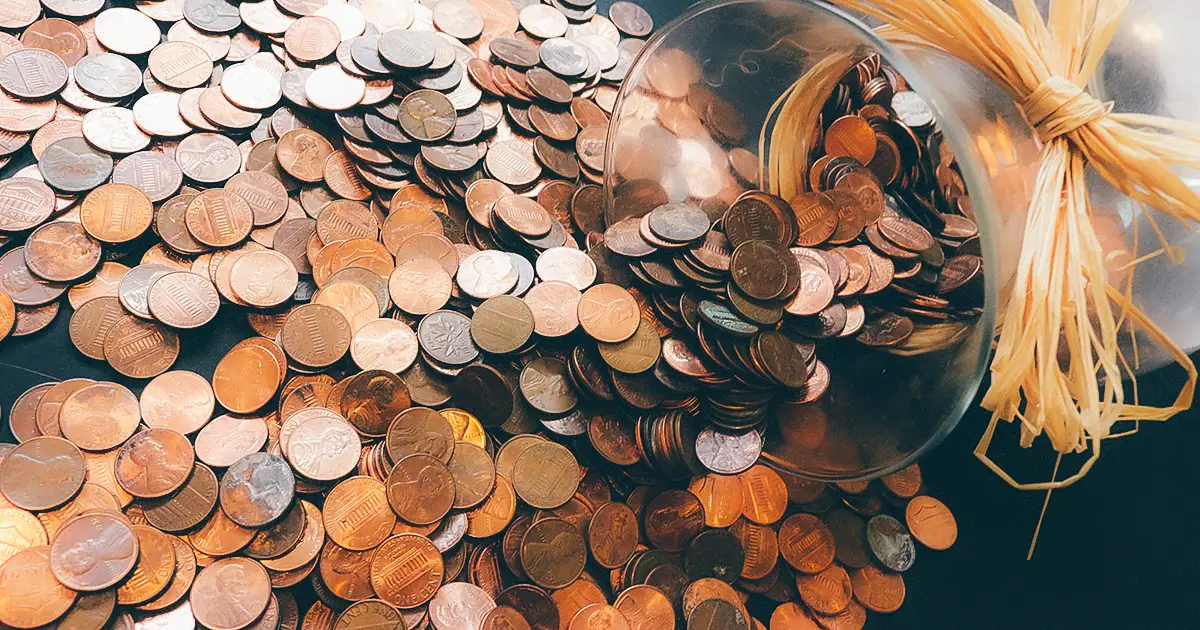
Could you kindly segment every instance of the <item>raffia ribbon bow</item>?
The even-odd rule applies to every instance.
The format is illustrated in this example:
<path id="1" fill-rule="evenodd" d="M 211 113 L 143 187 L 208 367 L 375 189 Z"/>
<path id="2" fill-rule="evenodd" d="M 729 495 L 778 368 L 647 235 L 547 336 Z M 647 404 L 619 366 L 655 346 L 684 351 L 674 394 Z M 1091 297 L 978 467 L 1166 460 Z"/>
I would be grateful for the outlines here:
<path id="1" fill-rule="evenodd" d="M 1053 76 L 1040 84 L 1021 102 L 1021 106 L 1028 120 L 1042 141 L 1046 143 L 1072 132 L 1109 114 L 1114 106 L 1111 102 L 1101 103 L 1074 83 L 1062 77 Z"/>
<path id="2" fill-rule="evenodd" d="M 1121 192 L 1147 207 L 1141 217 L 1157 231 L 1152 212 L 1161 212 L 1193 226 L 1200 224 L 1200 198 L 1172 171 L 1172 167 L 1200 168 L 1200 125 L 1155 116 L 1116 113 L 1085 91 L 1128 5 L 1128 0 L 1053 0 L 1044 19 L 1033 0 L 1013 0 L 1015 18 L 985 0 L 832 0 L 835 4 L 882 20 L 881 37 L 938 47 L 982 70 L 1012 93 L 1043 143 L 1042 158 L 1027 218 L 1022 251 L 1008 304 L 1000 315 L 1000 332 L 991 366 L 992 383 L 981 404 L 994 414 L 974 454 L 1010 484 L 1021 489 L 1046 490 L 1069 485 L 1085 475 L 1099 457 L 1101 441 L 1114 436 L 1113 425 L 1123 421 L 1164 420 L 1191 406 L 1198 372 L 1186 354 L 1131 301 L 1133 273 L 1121 288 L 1108 284 L 1105 253 L 1093 224 L 1085 177 L 1089 165 Z M 1092 451 L 1077 473 L 1064 480 L 1021 485 L 986 455 L 999 420 L 1021 421 L 1023 446 L 1045 433 L 1058 454 Z M 1127 327 L 1145 335 L 1167 350 L 1188 375 L 1173 404 L 1164 408 L 1140 404 L 1126 401 L 1123 379 L 1134 374 L 1118 346 L 1118 333 Z"/>

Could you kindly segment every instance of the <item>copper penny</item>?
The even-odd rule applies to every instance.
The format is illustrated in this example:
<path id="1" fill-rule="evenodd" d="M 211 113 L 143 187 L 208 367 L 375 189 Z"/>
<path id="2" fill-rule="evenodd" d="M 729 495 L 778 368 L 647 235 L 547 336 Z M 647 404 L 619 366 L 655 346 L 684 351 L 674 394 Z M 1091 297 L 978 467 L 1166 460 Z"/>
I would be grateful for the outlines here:
<path id="1" fill-rule="evenodd" d="M 706 523 L 709 527 L 724 528 L 731 526 L 741 517 L 743 501 L 743 489 L 737 477 L 725 475 L 710 474 L 703 477 L 694 477 L 688 488 L 703 504 Z"/>
<path id="2" fill-rule="evenodd" d="M 638 535 L 637 517 L 627 505 L 617 502 L 612 502 L 603 505 L 598 508 L 590 521 L 587 532 L 589 545 L 594 560 L 602 567 L 612 569 L 623 566 L 634 553 L 637 545 Z"/>
<path id="3" fill-rule="evenodd" d="M 536 284 L 523 298 L 533 314 L 535 332 L 544 337 L 563 337 L 579 327 L 578 307 L 581 297 L 579 290 L 564 281 L 549 281 Z"/>
<path id="4" fill-rule="evenodd" d="M 913 498 L 908 504 L 905 511 L 907 524 L 914 537 L 925 546 L 937 550 L 944 550 L 950 548 L 956 540 L 958 531 L 957 524 L 953 515 L 943 503 L 935 498 L 923 495 Z"/>
<path id="5" fill-rule="evenodd" d="M 196 529 L 188 534 L 188 542 L 196 551 L 213 557 L 230 555 L 246 547 L 255 535 L 255 530 L 240 527 L 226 516 L 222 510 L 216 508 L 209 517 Z"/>
<path id="6" fill-rule="evenodd" d="M 40 402 L 43 397 L 54 385 L 53 383 L 45 383 L 30 388 L 17 397 L 10 410 L 8 421 L 10 430 L 18 443 L 26 441 L 42 435 L 36 420 L 36 413 Z M 1 303 L 4 297 L 0 297 Z"/>
<path id="7" fill-rule="evenodd" d="M 375 548 L 362 551 L 347 550 L 328 540 L 322 550 L 319 562 L 320 577 L 325 586 L 335 595 L 344 599 L 353 601 L 367 599 L 376 595 L 370 583 L 370 563 L 375 554 Z"/>
<path id="8" fill-rule="evenodd" d="M 905 598 L 905 585 L 902 575 L 897 573 L 887 573 L 872 565 L 868 565 L 853 571 L 850 576 L 854 598 L 863 604 L 866 608 L 875 612 L 886 613 L 894 612 L 899 609 Z"/>
<path id="9" fill-rule="evenodd" d="M 752 522 L 766 525 L 775 523 L 782 518 L 787 506 L 787 488 L 779 474 L 763 465 L 756 465 L 739 476 L 744 488 L 743 515 Z"/>
<path id="10" fill-rule="evenodd" d="M 827 568 L 833 561 L 835 548 L 833 534 L 821 520 L 813 516 L 805 514 L 797 514 L 787 519 L 781 526 L 779 532 L 779 545 L 782 556 L 792 567 L 803 573 L 816 574 Z"/>
<path id="11" fill-rule="evenodd" d="M 812 575 L 802 575 L 797 577 L 797 588 L 804 603 L 816 613 L 827 615 L 832 615 L 842 612 L 850 604 L 853 594 L 852 586 L 850 578 L 846 571 L 840 565 L 834 564 L 820 572 Z"/>
<path id="12" fill-rule="evenodd" d="M 83 450 L 104 451 L 118 446 L 133 434 L 140 420 L 140 412 L 136 396 L 124 386 L 114 383 L 97 382 L 83 387 L 73 392 L 63 403 L 59 412 L 59 425 L 63 435 Z"/>
<path id="13" fill-rule="evenodd" d="M 133 530 L 137 537 L 139 550 L 137 562 L 129 576 L 117 589 L 117 601 L 123 605 L 139 605 L 155 597 L 165 589 L 175 571 L 175 552 L 169 536 L 151 527 L 143 525 L 134 525 Z"/>
<path id="14" fill-rule="evenodd" d="M 254 216 L 254 226 L 264 226 L 275 222 L 282 218 L 287 210 L 288 202 L 287 192 L 279 180 L 267 173 L 260 171 L 246 171 L 233 176 L 225 185 L 225 189 L 235 193 L 248 203 Z"/>
<path id="15" fill-rule="evenodd" d="M 396 517 L 389 506 L 387 492 L 384 484 L 376 479 L 367 477 L 352 477 L 338 484 L 327 496 L 323 516 L 326 532 L 332 540 L 343 547 L 353 550 L 363 550 L 377 546 L 391 533 Z"/>
<path id="16" fill-rule="evenodd" d="M 320 135 L 310 129 L 297 129 L 288 132 L 279 138 L 276 148 L 276 158 L 281 168 L 290 175 L 304 182 L 317 182 L 323 179 L 323 169 L 325 161 L 333 151 L 333 147 Z"/>
<path id="17" fill-rule="evenodd" d="M 265 569 L 255 561 L 243 558 L 228 558 L 216 561 L 202 569 L 197 575 L 192 587 L 189 601 L 197 621 L 214 630 L 238 630 L 251 624 L 266 610 L 271 598 L 270 579 Z"/>
<path id="18" fill-rule="evenodd" d="M 164 496 L 181 487 L 188 479 L 192 472 L 195 456 L 191 444 L 180 433 L 167 429 L 150 429 L 139 432 L 123 445 L 118 453 L 115 466 L 116 478 L 121 487 L 132 495 L 144 498 L 154 498 Z"/>
<path id="19" fill-rule="evenodd" d="M 77 447 L 62 438 L 45 436 L 33 438 L 20 444 L 8 454 L 0 465 L 0 491 L 8 502 L 23 509 L 34 511 L 47 510 L 61 506 L 78 492 L 83 483 L 85 470 L 82 454 Z"/>
<path id="20" fill-rule="evenodd" d="M 336 24 L 328 18 L 317 16 L 306 16 L 297 20 L 287 27 L 284 37 L 284 45 L 290 55 L 301 61 L 312 62 L 318 61 L 333 54 L 341 40 L 340 33 Z"/>
<path id="21" fill-rule="evenodd" d="M 517 495 L 528 504 L 538 509 L 554 509 L 566 503 L 576 492 L 581 477 L 578 464 L 573 454 L 567 448 L 552 442 L 545 442 L 532 445 L 517 457 L 514 467 L 512 479 Z"/>
<path id="22" fill-rule="evenodd" d="M 386 438 L 386 448 L 392 460 L 398 463 L 410 455 L 418 453 L 427 454 L 444 463 L 449 461 L 454 449 L 455 434 L 453 429 L 444 416 L 433 410 L 421 407 L 412 407 L 401 412 L 389 426 Z"/>
<path id="23" fill-rule="evenodd" d="M 71 606 L 77 597 L 75 592 L 57 581 L 50 564 L 51 556 L 50 546 L 38 546 L 21 551 L 0 566 L 0 621 L 10 626 L 20 628 L 35 628 L 52 622 L 64 614 Z"/>
<path id="24" fill-rule="evenodd" d="M 636 302 L 628 291 L 616 285 L 604 283 L 593 286 L 584 292 L 578 306 L 579 321 L 585 332 L 596 340 L 611 343 L 617 343 L 627 340 L 637 332 L 641 321 L 640 311 Z"/>
<path id="25" fill-rule="evenodd" d="M 556 518 L 545 518 L 534 523 L 522 538 L 521 549 L 522 566 L 530 580 L 542 587 L 552 589 L 564 588 L 576 579 L 582 572 L 586 559 L 586 544 L 576 527 L 564 519 Z"/>
<path id="26" fill-rule="evenodd" d="M 101 252 L 100 243 L 89 236 L 80 224 L 62 221 L 56 221 L 44 225 L 29 235 L 24 248 L 25 261 L 30 271 L 39 277 L 52 282 L 66 282 L 76 280 L 92 272 L 100 262 Z"/>
<path id="27" fill-rule="evenodd" d="M 335 308 L 317 304 L 308 304 L 297 308 L 288 315 L 281 332 L 282 346 L 290 357 L 304 365 L 312 367 L 324 367 L 332 364 L 344 356 L 349 348 L 352 335 L 349 323 Z"/>
<path id="28" fill-rule="evenodd" d="M 476 538 L 486 538 L 500 534 L 508 527 L 515 515 L 517 500 L 512 483 L 508 478 L 498 474 L 496 478 L 496 486 L 492 494 L 484 503 L 467 513 L 468 521 L 467 535 Z"/>
<path id="29" fill-rule="evenodd" d="M 35 516 L 19 508 L 5 507 L 0 509 L 0 522 L 3 526 L 0 536 L 0 565 L 23 550 L 48 544 L 48 538 L 47 531 Z"/>
<path id="30" fill-rule="evenodd" d="M 140 605 L 139 609 L 145 611 L 159 611 L 172 608 L 186 596 L 193 582 L 198 568 L 195 553 L 184 541 L 174 536 L 168 536 L 174 556 L 172 571 L 169 582 L 163 592 L 154 598 Z M 192 614 L 188 605 L 188 615 Z"/>
<path id="31" fill-rule="evenodd" d="M 389 288 L 392 299 L 400 309 L 410 314 L 421 315 L 432 313 L 445 305 L 450 296 L 453 286 L 453 282 L 449 275 L 437 261 L 422 257 L 409 260 L 397 266 L 389 280 Z"/>
<path id="32" fill-rule="evenodd" d="M 197 462 L 187 479 L 177 492 L 154 501 L 144 503 L 144 512 L 149 523 L 163 531 L 180 532 L 189 530 L 205 521 L 216 507 L 218 499 L 218 481 L 212 470 L 203 464 Z"/>
<path id="33" fill-rule="evenodd" d="M 74 392 L 93 383 L 92 379 L 76 378 L 55 383 L 42 396 L 38 402 L 35 412 L 36 427 L 40 435 L 62 437 L 60 425 L 60 413 L 63 402 Z"/>
<path id="34" fill-rule="evenodd" d="M 200 243 L 213 247 L 228 247 L 240 243 L 249 235 L 254 223 L 253 211 L 247 202 L 235 192 L 223 189 L 209 189 L 196 196 L 188 205 L 185 216 L 185 220 L 188 232 Z"/>
<path id="35" fill-rule="evenodd" d="M 641 585 L 628 588 L 619 595 L 614 604 L 614 608 L 627 619 L 631 628 L 642 630 L 647 630 L 651 628 L 674 627 L 676 619 L 671 602 L 662 592 L 652 586 Z"/>
<path id="36" fill-rule="evenodd" d="M 0 60 L 0 86 L 15 97 L 34 100 L 47 98 L 63 89 L 67 82 L 67 66 L 59 55 L 47 50 L 31 47 L 14 51 Z"/>
<path id="37" fill-rule="evenodd" d="M 102 512 L 80 515 L 62 526 L 50 549 L 50 567 L 59 581 L 70 588 L 81 591 L 98 591 L 115 585 L 131 573 L 139 557 L 139 540 L 133 527 L 120 516 Z"/>
<path id="38" fill-rule="evenodd" d="M 429 539 L 417 534 L 401 534 L 387 539 L 380 546 L 371 564 L 371 584 L 382 599 L 400 608 L 407 609 L 416 607 L 430 601 L 438 591 L 443 577 L 444 568 L 441 554 Z"/>
<path id="39" fill-rule="evenodd" d="M 413 453 L 399 460 L 387 478 L 387 496 L 393 510 L 406 521 L 418 525 L 425 525 L 437 522 L 448 513 L 454 502 L 454 490 L 455 479 L 450 470 L 440 459 L 424 453 Z"/>
<path id="40" fill-rule="evenodd" d="M 274 397 L 280 385 L 279 366 L 276 360 L 268 350 L 255 345 L 238 344 L 220 360 L 213 374 L 213 387 L 216 398 L 224 407 L 234 413 L 248 414 L 258 410 Z"/>

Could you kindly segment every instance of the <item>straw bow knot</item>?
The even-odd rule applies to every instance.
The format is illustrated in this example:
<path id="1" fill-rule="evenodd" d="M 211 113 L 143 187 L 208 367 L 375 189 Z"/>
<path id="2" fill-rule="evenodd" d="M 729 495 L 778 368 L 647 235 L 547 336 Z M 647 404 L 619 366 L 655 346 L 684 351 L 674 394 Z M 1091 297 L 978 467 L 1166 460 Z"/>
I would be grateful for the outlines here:
<path id="1" fill-rule="evenodd" d="M 1040 84 L 1021 102 L 1021 106 L 1039 138 L 1044 142 L 1066 135 L 1085 125 L 1100 119 L 1109 114 L 1113 107 L 1112 102 L 1100 102 L 1073 82 L 1060 76 L 1052 76 Z"/>

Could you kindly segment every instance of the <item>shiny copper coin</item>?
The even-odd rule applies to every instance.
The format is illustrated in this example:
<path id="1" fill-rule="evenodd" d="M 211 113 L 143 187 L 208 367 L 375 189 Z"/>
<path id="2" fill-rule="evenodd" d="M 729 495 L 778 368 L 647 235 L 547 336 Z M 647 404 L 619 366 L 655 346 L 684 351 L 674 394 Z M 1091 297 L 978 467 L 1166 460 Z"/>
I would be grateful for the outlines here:
<path id="1" fill-rule="evenodd" d="M 660 627 L 674 627 L 676 619 L 671 602 L 662 592 L 652 586 L 641 585 L 631 587 L 623 591 L 617 598 L 613 607 L 624 616 L 628 621 L 631 628 L 646 629 Z"/>
<path id="2" fill-rule="evenodd" d="M 139 556 L 139 541 L 135 531 L 129 523 L 119 516 L 101 512 L 82 515 L 62 526 L 50 549 L 50 567 L 58 581 L 74 590 L 85 591 L 96 591 L 111 587 L 119 582 L 132 572 Z"/>
<path id="3" fill-rule="evenodd" d="M 51 509 L 62 505 L 78 492 L 84 481 L 84 464 L 82 455 L 77 447 L 61 437 L 34 437 L 20 444 L 8 454 L 0 465 L 0 491 L 8 502 L 23 509 L 34 511 Z"/>
<path id="4" fill-rule="evenodd" d="M 180 433 L 167 429 L 148 429 L 136 434 L 122 446 L 117 457 L 115 469 L 118 483 L 132 495 L 144 498 L 162 497 L 181 487 L 191 475 L 195 456 L 190 443 Z"/>
<path id="5" fill-rule="evenodd" d="M 351 425 L 335 412 L 320 408 L 311 408 L 294 413 L 288 420 L 289 424 L 294 422 L 295 426 L 287 439 L 281 438 L 282 451 L 299 474 L 310 479 L 321 481 L 331 481 L 344 476 L 354 469 L 360 456 L 361 446 L 360 438 Z"/>
<path id="6" fill-rule="evenodd" d="M 247 414 L 256 411 L 273 398 L 280 385 L 280 367 L 270 351 L 255 345 L 238 344 L 218 363 L 213 376 L 213 387 L 216 398 L 224 407 L 235 413 Z"/>
<path id="7" fill-rule="evenodd" d="M 851 572 L 850 579 L 855 599 L 868 609 L 875 612 L 886 613 L 894 612 L 899 609 L 905 598 L 905 585 L 902 575 L 895 573 L 886 573 L 873 565 L 868 565 Z"/>
<path id="8" fill-rule="evenodd" d="M 374 547 L 388 537 L 397 519 L 388 504 L 387 490 L 382 482 L 369 477 L 353 477 L 338 484 L 327 496 L 323 517 L 327 534 L 336 543 L 350 550 L 362 550 Z"/>
<path id="9" fill-rule="evenodd" d="M 228 247 L 241 242 L 250 234 L 254 219 L 252 210 L 242 197 L 231 191 L 222 189 L 210 189 L 198 195 L 189 203 L 185 217 L 188 232 L 200 243 L 214 247 Z"/>
<path id="10" fill-rule="evenodd" d="M 304 182 L 316 182 L 323 180 L 323 169 L 325 161 L 334 149 L 323 137 L 309 129 L 297 129 L 288 132 L 279 139 L 276 149 L 276 158 L 281 168 L 290 175 Z"/>
<path id="11" fill-rule="evenodd" d="M 756 465 L 740 475 L 744 490 L 743 515 L 753 522 L 766 525 L 775 523 L 782 518 L 787 506 L 787 489 L 778 473 L 762 465 Z"/>
<path id="12" fill-rule="evenodd" d="M 137 562 L 128 579 L 117 587 L 117 601 L 123 605 L 139 605 L 155 597 L 165 589 L 175 571 L 175 552 L 169 536 L 151 527 L 144 525 L 134 525 L 133 530 L 137 537 L 139 550 Z"/>
<path id="13" fill-rule="evenodd" d="M 435 596 L 442 581 L 444 568 L 441 555 L 429 539 L 416 534 L 401 534 L 387 539 L 380 546 L 371 564 L 371 583 L 379 597 L 402 609 L 414 608 L 428 602 Z"/>
<path id="14" fill-rule="evenodd" d="M 309 304 L 297 308 L 290 313 L 285 321 L 281 334 L 283 348 L 294 360 L 311 367 L 323 367 L 332 364 L 344 356 L 349 348 L 351 339 L 351 330 L 349 324 L 337 310 L 325 305 Z"/>
<path id="15" fill-rule="evenodd" d="M 913 498 L 906 507 L 906 522 L 914 537 L 927 547 L 937 550 L 944 550 L 950 548 L 956 540 L 958 531 L 957 524 L 953 515 L 943 503 L 933 497 L 922 495 Z"/>
<path id="16" fill-rule="evenodd" d="M 455 479 L 450 470 L 441 460 L 425 453 L 413 453 L 399 460 L 387 478 L 387 497 L 392 509 L 406 521 L 418 525 L 427 525 L 438 521 L 447 514 L 454 503 L 454 489 Z"/>
<path id="17" fill-rule="evenodd" d="M 797 588 L 805 604 L 818 614 L 833 615 L 842 612 L 851 602 L 853 591 L 849 575 L 840 565 L 835 564 L 814 575 L 803 575 L 797 577 Z"/>
<path id="18" fill-rule="evenodd" d="M 219 560 L 203 568 L 197 575 L 192 588 L 189 600 L 197 621 L 214 630 L 238 630 L 250 625 L 267 609 L 271 596 L 270 581 L 265 569 L 255 561 L 243 558 L 228 558 Z"/>
<path id="19" fill-rule="evenodd" d="M 20 628 L 35 628 L 52 622 L 61 616 L 70 608 L 76 597 L 75 592 L 58 582 L 51 570 L 50 561 L 51 554 L 49 546 L 38 546 L 21 551 L 0 566 L 0 621 L 10 626 Z"/>

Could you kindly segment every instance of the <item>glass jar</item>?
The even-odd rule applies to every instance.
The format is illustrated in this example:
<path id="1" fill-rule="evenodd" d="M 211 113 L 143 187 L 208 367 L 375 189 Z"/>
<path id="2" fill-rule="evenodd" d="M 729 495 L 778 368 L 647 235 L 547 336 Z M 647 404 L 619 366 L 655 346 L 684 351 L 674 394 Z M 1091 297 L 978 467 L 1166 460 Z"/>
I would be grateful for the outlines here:
<path id="1" fill-rule="evenodd" d="M 988 364 L 999 300 L 1016 264 L 1039 155 L 1039 143 L 1009 94 L 971 66 L 929 47 L 887 44 L 861 23 L 829 5 L 783 0 L 735 0 L 697 5 L 653 36 L 634 63 L 615 104 L 608 138 L 605 184 L 609 225 L 620 218 L 643 215 L 664 201 L 693 203 L 716 217 L 744 189 L 729 166 L 729 151 L 737 145 L 761 157 L 792 149 L 771 144 L 778 133 L 759 134 L 773 125 L 779 102 L 801 78 L 839 64 L 845 69 L 877 52 L 932 109 L 936 122 L 956 158 L 981 234 L 984 282 L 983 313 L 965 324 L 952 341 L 921 352 L 901 353 L 839 345 L 817 351 L 832 375 L 826 395 L 809 404 L 779 404 L 764 426 L 764 458 L 778 468 L 811 478 L 830 481 L 865 479 L 887 474 L 910 464 L 949 434 L 973 400 Z M 668 112 L 699 88 L 724 101 L 738 114 L 746 132 L 739 142 L 715 140 L 706 130 L 667 131 Z M 804 177 L 773 178 L 765 171 L 758 187 L 788 199 L 802 188 Z M 808 97 L 824 104 L 841 74 L 835 71 L 833 80 L 815 88 L 807 83 Z M 813 133 L 816 119 L 798 126 L 786 144 Z"/>

